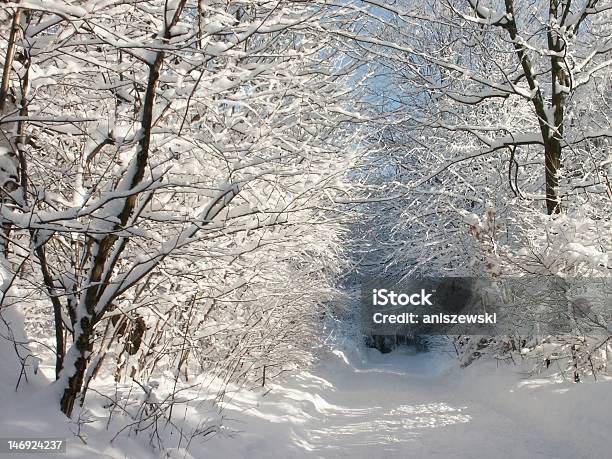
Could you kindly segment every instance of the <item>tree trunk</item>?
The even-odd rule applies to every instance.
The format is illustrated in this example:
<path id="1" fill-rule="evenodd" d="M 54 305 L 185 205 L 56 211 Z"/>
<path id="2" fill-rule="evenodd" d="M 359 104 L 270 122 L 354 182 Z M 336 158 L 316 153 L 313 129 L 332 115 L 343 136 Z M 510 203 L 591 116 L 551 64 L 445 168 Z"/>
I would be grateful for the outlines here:
<path id="1" fill-rule="evenodd" d="M 61 411 L 70 418 L 77 397 L 81 397 L 81 405 L 83 400 L 82 388 L 93 349 L 93 328 L 106 311 L 110 303 L 99 305 L 100 298 L 109 282 L 122 247 L 113 259 L 109 259 L 115 244 L 119 238 L 115 233 L 111 232 L 99 241 L 93 242 L 98 246 L 92 264 L 82 302 L 78 311 L 86 310 L 79 319 L 74 332 L 74 342 L 65 358 L 62 372 L 67 378 L 60 404 Z M 164 50 L 157 51 L 155 60 L 149 66 L 149 75 L 141 115 L 142 134 L 138 146 L 132 173 L 127 175 L 126 189 L 132 190 L 139 184 L 144 176 L 148 162 L 153 123 L 153 115 L 157 87 L 165 55 Z M 117 216 L 120 223 L 115 228 L 125 227 L 134 208 L 138 194 L 132 194 L 125 199 L 123 206 Z M 171 39 L 171 30 L 177 23 L 187 0 L 182 0 L 173 11 L 172 20 L 167 23 L 163 35 L 164 40 Z"/>
<path id="2" fill-rule="evenodd" d="M 66 416 L 71 417 L 75 402 L 80 395 L 85 375 L 93 348 L 93 329 L 89 317 L 83 317 L 80 322 L 80 331 L 75 330 L 75 341 L 67 353 L 64 367 L 61 374 L 66 377 L 66 381 L 64 391 L 60 403 L 61 410 Z"/>
<path id="3" fill-rule="evenodd" d="M 561 164 L 561 146 L 559 140 L 553 137 L 545 144 L 545 173 L 546 195 L 546 202 L 547 214 L 550 215 L 561 212 L 561 206 L 558 194 L 558 190 L 559 180 L 557 175 Z"/>
<path id="4" fill-rule="evenodd" d="M 13 17 L 10 34 L 7 46 L 3 71 L 2 80 L 0 84 L 0 113 L 4 109 L 9 90 L 10 78 L 16 47 L 19 30 L 19 23 L 21 19 L 22 10 L 18 7 Z"/>
<path id="5" fill-rule="evenodd" d="M 558 191 L 558 173 L 561 166 L 562 148 L 561 144 L 563 140 L 566 94 L 570 91 L 571 82 L 565 69 L 566 64 L 561 56 L 565 54 L 566 50 L 565 40 L 560 36 L 556 30 L 550 27 L 547 34 L 548 47 L 551 52 L 550 60 L 552 81 L 552 91 L 551 104 L 553 119 L 547 119 L 548 122 L 552 122 L 552 129 L 549 129 L 549 137 L 545 139 L 545 163 L 546 201 L 547 213 L 551 215 L 562 211 Z M 564 23 L 569 10 L 569 4 L 562 4 L 563 8 L 560 12 L 559 0 L 551 0 L 549 4 L 549 20 Z"/>

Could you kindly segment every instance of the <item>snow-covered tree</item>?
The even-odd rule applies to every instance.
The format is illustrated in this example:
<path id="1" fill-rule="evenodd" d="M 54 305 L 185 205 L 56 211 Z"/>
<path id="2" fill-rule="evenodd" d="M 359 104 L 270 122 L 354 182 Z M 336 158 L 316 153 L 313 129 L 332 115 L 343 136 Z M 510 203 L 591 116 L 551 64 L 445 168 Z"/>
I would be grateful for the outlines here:
<path id="1" fill-rule="evenodd" d="M 610 116 L 609 93 L 612 47 L 609 4 L 596 1 L 435 1 L 408 0 L 394 3 L 367 1 L 355 5 L 363 14 L 362 27 L 343 32 L 379 70 L 371 85 L 372 110 L 368 118 L 374 134 L 368 178 L 367 210 L 373 218 L 364 225 L 364 251 L 371 253 L 372 270 L 393 275 L 447 275 L 561 277 L 571 284 L 572 278 L 610 277 L 612 245 L 610 167 Z M 574 366 L 580 345 L 585 357 L 607 346 L 609 335 L 604 322 L 598 326 L 599 337 L 585 346 L 584 333 L 576 329 L 564 354 Z M 524 318 L 529 318 L 537 298 L 526 299 Z"/>
<path id="2" fill-rule="evenodd" d="M 57 355 L 56 369 L 63 413 L 70 415 L 92 379 L 113 354 L 118 377 L 145 377 L 161 367 L 187 373 L 187 369 L 216 371 L 228 380 L 252 377 L 264 380 L 308 358 L 325 300 L 333 294 L 342 230 L 340 219 L 329 211 L 334 196 L 345 192 L 347 171 L 359 135 L 350 125 L 349 90 L 343 85 L 352 65 L 335 50 L 332 37 L 321 22 L 322 7 L 305 2 L 218 2 L 153 0 L 133 3 L 68 2 L 56 1 L 10 7 L 18 27 L 14 48 L 3 42 L 5 71 L 16 101 L 14 111 L 3 111 L 2 127 L 17 122 L 20 127 L 6 130 L 22 159 L 20 189 L 13 192 L 11 205 L 2 205 L 2 220 L 13 228 L 11 263 L 23 289 L 35 292 L 41 286 L 54 307 Z"/>
<path id="3" fill-rule="evenodd" d="M 444 2 L 408 1 L 391 4 L 364 1 L 365 31 L 346 32 L 381 70 L 371 89 L 385 117 L 378 125 L 378 159 L 387 156 L 378 175 L 387 188 L 384 206 L 396 208 L 387 221 L 394 229 L 398 242 L 385 257 L 401 265 L 428 264 L 432 271 L 468 268 L 475 250 L 490 273 L 498 269 L 492 260 L 482 260 L 482 251 L 497 255 L 501 244 L 509 243 L 508 253 L 518 250 L 537 235 L 538 245 L 547 243 L 547 222 L 559 221 L 542 215 L 539 203 L 544 202 L 547 215 L 566 211 L 566 219 L 587 219 L 595 228 L 585 253 L 594 250 L 600 255 L 590 258 L 601 272 L 608 272 L 607 254 L 610 250 L 608 210 L 612 196 L 609 179 L 609 102 L 606 95 L 609 84 L 611 47 L 610 8 L 597 1 L 566 2 L 553 0 L 530 2 L 511 0 L 503 2 Z M 493 226 L 498 229 L 490 247 L 483 245 Z M 559 246 L 550 250 L 559 254 Z"/>

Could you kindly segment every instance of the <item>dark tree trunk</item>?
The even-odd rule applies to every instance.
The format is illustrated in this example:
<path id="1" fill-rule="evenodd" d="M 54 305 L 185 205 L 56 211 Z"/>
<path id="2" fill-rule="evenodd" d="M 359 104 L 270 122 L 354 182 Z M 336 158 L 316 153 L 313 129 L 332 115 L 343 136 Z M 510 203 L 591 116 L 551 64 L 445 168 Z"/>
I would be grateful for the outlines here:
<path id="1" fill-rule="evenodd" d="M 546 202 L 547 214 L 550 215 L 561 212 L 561 206 L 558 194 L 558 187 L 559 183 L 558 174 L 561 164 L 561 146 L 558 140 L 554 138 L 545 144 L 545 172 L 546 194 Z"/>
<path id="2" fill-rule="evenodd" d="M 81 319 L 80 325 L 81 330 L 75 338 L 75 341 L 67 356 L 69 363 L 64 367 L 63 372 L 67 373 L 67 380 L 60 404 L 61 411 L 70 418 L 75 403 L 81 392 L 85 375 L 93 348 L 93 328 L 89 319 L 86 317 Z M 74 363 L 69 362 L 74 359 Z"/>

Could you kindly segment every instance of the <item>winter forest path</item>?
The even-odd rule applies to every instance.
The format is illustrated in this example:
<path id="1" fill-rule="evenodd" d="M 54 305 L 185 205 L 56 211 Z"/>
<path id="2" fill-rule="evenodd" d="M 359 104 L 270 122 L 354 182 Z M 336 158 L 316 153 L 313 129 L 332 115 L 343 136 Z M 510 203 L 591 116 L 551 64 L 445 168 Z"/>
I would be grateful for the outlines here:
<path id="1" fill-rule="evenodd" d="M 608 457 L 610 443 L 608 433 L 610 427 L 609 412 L 612 400 L 608 384 L 590 384 L 591 395 L 581 387 L 564 384 L 550 384 L 542 380 L 520 381 L 517 367 L 480 364 L 466 370 L 458 369 L 448 356 L 434 353 L 407 354 L 406 350 L 383 355 L 372 349 L 353 353 L 349 360 L 346 353 L 338 352 L 318 364 L 312 372 L 299 374 L 284 386 L 275 386 L 265 397 L 237 398 L 227 406 L 228 426 L 245 431 L 232 439 L 218 437 L 205 446 L 216 452 L 215 457 L 284 458 L 454 458 L 587 458 Z M 591 418 L 580 417 L 586 403 L 590 406 L 583 411 Z"/>

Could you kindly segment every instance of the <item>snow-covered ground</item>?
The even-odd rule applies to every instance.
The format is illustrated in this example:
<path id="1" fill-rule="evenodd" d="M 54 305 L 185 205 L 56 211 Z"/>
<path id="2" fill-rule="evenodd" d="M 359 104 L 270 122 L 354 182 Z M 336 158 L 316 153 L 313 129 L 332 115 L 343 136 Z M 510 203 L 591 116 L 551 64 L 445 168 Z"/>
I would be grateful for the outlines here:
<path id="1" fill-rule="evenodd" d="M 384 356 L 373 350 L 352 353 L 351 358 L 341 352 L 321 363 L 311 372 L 300 374 L 287 385 L 274 387 L 274 391 L 263 397 L 240 395 L 229 408 L 246 432 L 233 440 L 218 438 L 206 443 L 203 457 L 248 458 L 282 457 L 421 458 L 597 458 L 610 457 L 612 446 L 609 434 L 612 430 L 612 387 L 611 383 L 554 384 L 546 380 L 523 380 L 516 367 L 482 362 L 466 369 L 458 369 L 452 359 L 436 353 L 409 354 L 401 350 Z"/>
<path id="2" fill-rule="evenodd" d="M 480 362 L 461 370 L 449 355 L 437 352 L 415 353 L 406 348 L 384 355 L 375 350 L 346 346 L 344 350 L 333 350 L 311 370 L 297 374 L 281 385 L 275 384 L 258 393 L 250 391 L 227 392 L 224 403 L 225 428 L 205 441 L 194 439 L 187 454 L 183 448 L 173 451 L 170 457 L 201 458 L 397 458 L 610 458 L 612 446 L 609 434 L 612 430 L 612 384 L 608 382 L 554 383 L 547 380 L 523 379 L 517 366 L 498 366 L 492 362 Z M 113 423 L 108 429 L 104 423 L 105 411 L 92 402 L 87 416 L 96 421 L 81 426 L 82 441 L 73 436 L 79 424 L 67 420 L 55 410 L 54 392 L 40 376 L 15 394 L 7 377 L 15 373 L 3 372 L 0 394 L 0 436 L 69 436 L 67 457 L 145 458 L 168 457 L 149 448 L 146 437 L 121 435 L 111 443 L 119 427 Z M 205 403 L 196 402 L 187 417 L 193 423 L 198 412 L 207 417 Z M 8 370 L 10 353 L 4 344 L 2 363 Z"/>

